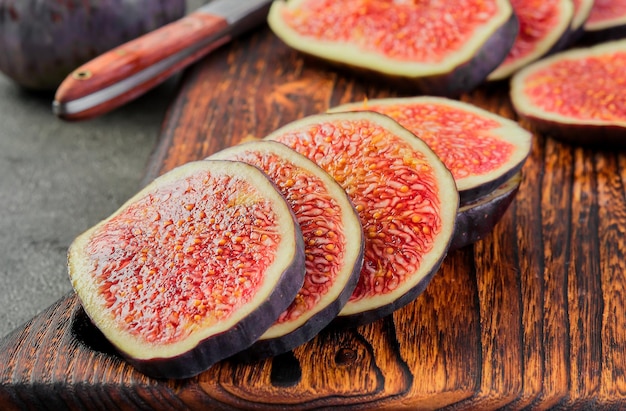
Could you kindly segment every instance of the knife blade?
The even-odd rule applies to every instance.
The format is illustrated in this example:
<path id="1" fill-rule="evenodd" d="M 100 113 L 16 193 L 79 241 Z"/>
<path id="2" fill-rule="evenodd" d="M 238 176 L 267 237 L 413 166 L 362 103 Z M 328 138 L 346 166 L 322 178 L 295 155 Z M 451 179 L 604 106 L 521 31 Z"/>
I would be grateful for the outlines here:
<path id="1" fill-rule="evenodd" d="M 52 106 L 53 113 L 64 120 L 72 121 L 88 119 L 104 114 L 138 97 L 164 81 L 172 75 L 200 59 L 237 36 L 261 24 L 265 19 L 272 0 L 214 0 L 182 18 L 119 46 L 87 62 L 70 73 L 57 89 Z"/>

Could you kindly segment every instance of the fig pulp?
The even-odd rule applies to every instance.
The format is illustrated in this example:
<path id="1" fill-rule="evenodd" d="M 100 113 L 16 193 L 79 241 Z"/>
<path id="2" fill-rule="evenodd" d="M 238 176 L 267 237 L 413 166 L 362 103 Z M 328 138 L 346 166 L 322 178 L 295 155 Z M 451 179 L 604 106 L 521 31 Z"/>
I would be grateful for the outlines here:
<path id="1" fill-rule="evenodd" d="M 622 0 L 595 0 L 590 15 L 584 26 L 584 41 L 588 43 L 601 42 L 620 39 L 626 37 L 626 1 Z"/>
<path id="2" fill-rule="evenodd" d="M 518 19 L 520 27 L 515 41 L 506 58 L 499 67 L 494 70 L 488 77 L 489 80 L 499 80 L 507 78 L 522 67 L 546 55 L 558 46 L 563 36 L 567 36 L 573 19 L 574 11 L 572 0 L 510 0 Z"/>
<path id="3" fill-rule="evenodd" d="M 304 285 L 288 309 L 284 311 L 274 325 L 267 330 L 245 353 L 246 358 L 259 358 L 277 355 L 290 350 L 310 340 L 335 318 L 354 291 L 362 267 L 364 240 L 360 220 L 345 191 L 333 180 L 331 176 L 306 157 L 280 143 L 268 140 L 244 143 L 218 152 L 208 159 L 226 159 L 245 162 L 258 167 L 265 172 L 277 186 L 291 207 L 303 233 L 306 259 Z"/>
<path id="4" fill-rule="evenodd" d="M 375 111 L 386 115 L 397 121 L 422 140 L 436 153 L 451 172 L 456 182 L 462 205 L 488 194 L 521 169 L 530 152 L 532 135 L 513 121 L 479 108 L 471 104 L 449 99 L 436 97 L 414 97 L 412 98 L 393 98 L 369 100 L 361 103 L 351 103 L 332 108 L 330 112 L 364 110 Z"/>
<path id="5" fill-rule="evenodd" d="M 416 89 L 426 94 L 452 96 L 471 90 L 484 81 L 488 74 L 502 62 L 512 45 L 518 29 L 517 19 L 508 0 L 451 0 L 438 2 L 371 0 L 291 0 L 273 2 L 268 17 L 268 23 L 275 34 L 291 47 L 311 56 L 400 84 L 405 89 Z"/>
<path id="6" fill-rule="evenodd" d="M 126 359 L 140 371 L 152 377 L 183 378 L 199 374 L 216 362 L 249 347 L 272 325 L 295 297 L 304 282 L 304 246 L 300 229 L 288 204 L 263 172 L 245 163 L 215 160 L 188 163 L 159 177 L 127 202 L 115 213 L 78 237 L 71 245 L 68 255 L 69 277 L 87 315 Z"/>
<path id="7" fill-rule="evenodd" d="M 525 118 L 539 130 L 571 143 L 604 146 L 624 146 L 626 141 L 626 84 L 624 80 L 624 68 L 626 64 L 626 39 L 600 44 L 592 47 L 568 50 L 539 61 L 518 72 L 511 80 L 511 99 L 514 108 L 521 117 Z"/>
<path id="8" fill-rule="evenodd" d="M 422 141 L 392 119 L 379 113 L 363 111 L 315 115 L 288 124 L 265 138 L 281 142 L 303 154 L 323 168 L 344 188 L 359 214 L 365 235 L 364 262 L 356 289 L 339 315 L 339 321 L 354 325 L 370 322 L 388 314 L 413 300 L 422 291 L 445 257 L 453 233 L 459 199 L 453 176 L 432 150 Z"/>

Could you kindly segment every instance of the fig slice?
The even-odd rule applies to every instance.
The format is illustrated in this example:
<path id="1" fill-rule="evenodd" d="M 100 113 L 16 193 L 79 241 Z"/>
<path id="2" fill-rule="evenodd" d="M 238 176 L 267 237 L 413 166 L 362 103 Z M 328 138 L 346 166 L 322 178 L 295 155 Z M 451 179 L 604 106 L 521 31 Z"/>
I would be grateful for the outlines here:
<path id="1" fill-rule="evenodd" d="M 574 6 L 571 0 L 510 0 L 519 21 L 520 29 L 513 45 L 504 61 L 488 76 L 488 80 L 499 80 L 508 78 L 517 70 L 545 56 L 558 47 L 563 36 L 568 36 L 574 13 Z"/>
<path id="2" fill-rule="evenodd" d="M 450 247 L 450 251 L 465 247 L 483 239 L 491 232 L 509 207 L 518 192 L 521 181 L 521 172 L 518 172 L 512 177 L 495 190 L 476 200 L 461 206 L 457 215 L 455 233 Z"/>
<path id="3" fill-rule="evenodd" d="M 626 39 L 599 44 L 595 46 L 564 51 L 537 62 L 518 72 L 511 80 L 511 100 L 514 108 L 520 116 L 526 119 L 538 130 L 570 143 L 600 146 L 624 146 L 626 141 L 626 94 L 624 78 L 624 68 L 626 64 Z"/>
<path id="4" fill-rule="evenodd" d="M 369 100 L 359 103 L 350 103 L 331 108 L 330 112 L 364 110 L 369 110 L 385 114 L 398 122 L 426 143 L 438 155 L 454 177 L 459 192 L 461 205 L 482 197 L 496 188 L 520 170 L 529 154 L 531 148 L 532 134 L 520 127 L 518 123 L 480 108 L 472 104 L 441 97 L 421 96 L 402 98 L 389 98 Z"/>
<path id="5" fill-rule="evenodd" d="M 287 307 L 303 284 L 304 268 L 304 246 L 300 229 L 288 204 L 267 176 L 258 169 L 246 163 L 217 160 L 190 162 L 160 176 L 134 196 L 113 214 L 75 239 L 68 252 L 68 266 L 70 279 L 87 315 L 105 336 L 138 371 L 156 378 L 185 378 L 199 374 L 218 361 L 248 347 L 264 333 Z"/>
<path id="6" fill-rule="evenodd" d="M 359 217 L 346 193 L 330 175 L 306 157 L 278 142 L 266 140 L 245 143 L 225 149 L 212 155 L 208 159 L 225 159 L 245 162 L 258 167 L 267 174 L 276 185 L 291 207 L 301 228 L 304 239 L 306 259 L 304 285 L 288 309 L 283 312 L 278 319 L 250 348 L 239 354 L 237 358 L 257 359 L 277 355 L 288 351 L 310 340 L 334 319 L 346 303 L 356 287 L 363 261 L 364 236 Z"/>
<path id="7" fill-rule="evenodd" d="M 584 26 L 584 41 L 588 43 L 601 42 L 620 39 L 626 37 L 626 1 L 622 0 L 594 0 L 590 15 Z"/>
<path id="8" fill-rule="evenodd" d="M 428 146 L 391 118 L 378 113 L 365 111 L 319 114 L 301 119 L 282 127 L 265 138 L 283 143 L 311 159 L 329 173 L 346 191 L 359 214 L 365 235 L 364 262 L 356 289 L 340 313 L 337 322 L 354 325 L 375 321 L 414 300 L 423 290 L 442 262 L 452 238 L 458 206 L 458 193 L 451 173 Z"/>
<path id="9" fill-rule="evenodd" d="M 338 65 L 350 67 L 358 72 L 399 85 L 405 89 L 418 90 L 425 94 L 451 96 L 457 96 L 476 87 L 502 62 L 514 42 L 518 28 L 517 18 L 507 0 L 451 0 L 443 2 L 368 0 L 291 0 L 287 1 L 275 1 L 269 11 L 268 22 L 271 29 L 287 45 L 301 52 Z"/>

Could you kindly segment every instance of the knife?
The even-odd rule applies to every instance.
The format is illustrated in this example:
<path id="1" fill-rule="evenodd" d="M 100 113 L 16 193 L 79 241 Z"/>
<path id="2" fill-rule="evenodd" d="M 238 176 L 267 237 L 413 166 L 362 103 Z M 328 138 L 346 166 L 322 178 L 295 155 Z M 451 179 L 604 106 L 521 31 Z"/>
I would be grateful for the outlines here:
<path id="1" fill-rule="evenodd" d="M 53 113 L 65 120 L 83 120 L 104 114 L 138 97 L 165 80 L 175 73 L 202 58 L 212 51 L 248 30 L 261 24 L 265 19 L 272 0 L 214 0 L 182 18 L 119 46 L 97 57 L 74 70 L 58 87 L 52 106 Z"/>

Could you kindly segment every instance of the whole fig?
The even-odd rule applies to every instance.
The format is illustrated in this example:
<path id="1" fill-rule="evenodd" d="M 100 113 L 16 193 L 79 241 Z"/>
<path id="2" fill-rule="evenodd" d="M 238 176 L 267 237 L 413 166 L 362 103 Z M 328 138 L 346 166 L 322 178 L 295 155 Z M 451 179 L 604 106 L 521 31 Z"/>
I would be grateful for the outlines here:
<path id="1" fill-rule="evenodd" d="M 0 71 L 23 87 L 36 90 L 54 90 L 73 69 L 102 53 L 116 46 L 157 28 L 183 16 L 186 8 L 186 0 L 0 0 Z"/>

